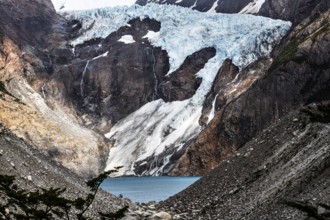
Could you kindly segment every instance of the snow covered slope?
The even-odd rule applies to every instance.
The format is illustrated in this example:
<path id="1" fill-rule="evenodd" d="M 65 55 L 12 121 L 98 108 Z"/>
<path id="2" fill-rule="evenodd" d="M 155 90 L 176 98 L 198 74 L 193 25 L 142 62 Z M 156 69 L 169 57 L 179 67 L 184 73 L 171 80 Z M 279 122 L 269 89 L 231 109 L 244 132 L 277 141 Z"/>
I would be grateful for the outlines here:
<path id="1" fill-rule="evenodd" d="M 125 24 L 130 20 L 137 17 L 143 18 L 148 17 L 161 22 L 161 28 L 159 34 L 151 33 L 147 36 L 154 46 L 160 46 L 168 52 L 170 59 L 171 72 L 177 69 L 183 62 L 187 56 L 206 47 L 214 47 L 217 52 L 215 57 L 211 59 L 197 75 L 203 79 L 201 84 L 195 95 L 191 99 L 166 103 L 160 99 L 147 104 L 118 123 L 113 127 L 106 137 L 112 140 L 113 144 L 108 161 L 107 169 L 111 169 L 116 166 L 125 166 L 118 175 L 133 175 L 134 166 L 136 162 L 151 157 L 157 158 L 158 155 L 170 148 L 178 149 L 188 140 L 195 136 L 201 129 L 198 123 L 205 97 L 211 86 L 218 70 L 226 58 L 232 59 L 234 64 L 242 68 L 261 57 L 269 55 L 273 46 L 285 35 L 291 24 L 287 22 L 249 15 L 207 14 L 176 6 L 151 4 L 144 6 L 121 7 L 84 11 L 77 11 L 69 13 L 68 18 L 82 20 L 84 34 L 72 42 L 73 46 L 98 37 L 104 38 Z M 152 175 L 160 175 L 163 167 L 156 166 L 146 169 L 145 174 Z M 94 25 L 90 29 L 92 22 Z"/>
<path id="2" fill-rule="evenodd" d="M 254 14 L 258 13 L 263 4 L 264 4 L 265 0 L 254 0 L 254 1 L 250 3 L 239 12 L 241 14 Z"/>
<path id="3" fill-rule="evenodd" d="M 52 0 L 52 2 L 54 6 L 56 11 L 80 10 L 84 10 L 98 8 L 110 7 L 121 6 L 129 6 L 135 3 L 135 0 L 92 0 L 94 1 L 86 0 Z"/>

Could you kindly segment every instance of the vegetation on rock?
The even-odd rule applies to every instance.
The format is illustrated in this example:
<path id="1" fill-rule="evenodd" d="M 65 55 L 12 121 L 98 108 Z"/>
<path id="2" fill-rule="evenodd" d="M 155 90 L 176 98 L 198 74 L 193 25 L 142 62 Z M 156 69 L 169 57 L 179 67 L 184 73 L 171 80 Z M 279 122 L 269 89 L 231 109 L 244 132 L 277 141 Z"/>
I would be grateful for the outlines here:
<path id="1" fill-rule="evenodd" d="M 0 202 L 0 219 L 71 219 L 86 220 L 91 218 L 86 217 L 86 212 L 90 209 L 101 184 L 110 174 L 117 172 L 120 167 L 119 167 L 114 170 L 107 171 L 95 178 L 90 180 L 86 184 L 91 190 L 85 199 L 80 197 L 73 200 L 67 199 L 63 194 L 66 190 L 66 188 L 52 188 L 48 189 L 42 188 L 40 190 L 32 191 L 19 188 L 17 184 L 15 184 L 15 176 L 0 175 L 0 197 L 2 198 L 2 202 Z M 118 219 L 123 217 L 128 209 L 127 205 L 114 213 L 110 212 L 99 212 L 98 214 L 100 219 Z"/>

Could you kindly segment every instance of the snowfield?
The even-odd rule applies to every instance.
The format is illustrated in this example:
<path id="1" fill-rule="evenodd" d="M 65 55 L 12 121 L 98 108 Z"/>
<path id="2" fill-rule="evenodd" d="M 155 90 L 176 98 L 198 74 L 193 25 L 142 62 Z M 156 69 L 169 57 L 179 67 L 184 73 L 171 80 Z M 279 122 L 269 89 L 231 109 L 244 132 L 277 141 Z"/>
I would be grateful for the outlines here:
<path id="1" fill-rule="evenodd" d="M 205 96 L 208 92 L 219 69 L 226 58 L 232 59 L 234 64 L 242 68 L 262 57 L 267 57 L 276 43 L 284 36 L 291 27 L 291 23 L 252 15 L 203 13 L 186 8 L 170 5 L 148 4 L 144 6 L 134 5 L 130 7 L 119 7 L 99 9 L 84 11 L 74 11 L 62 14 L 69 19 L 77 19 L 82 21 L 84 34 L 70 43 L 74 46 L 88 40 L 99 37 L 104 38 L 128 23 L 131 19 L 139 17 L 142 19 L 148 17 L 161 22 L 161 30 L 156 33 L 151 31 L 144 37 L 148 38 L 152 45 L 161 47 L 167 51 L 170 59 L 170 70 L 168 74 L 179 68 L 187 56 L 206 47 L 214 47 L 216 51 L 216 56 L 208 61 L 204 68 L 196 75 L 202 78 L 202 83 L 193 97 L 187 100 L 168 103 L 158 100 L 149 103 L 116 124 L 105 137 L 113 140 L 114 144 L 110 152 L 106 170 L 112 169 L 117 166 L 124 166 L 117 175 L 134 175 L 133 169 L 135 161 L 140 161 L 150 156 L 156 157 L 169 146 L 179 148 L 185 142 L 198 134 L 201 129 L 197 121 L 200 117 Z M 164 166 L 145 171 L 149 174 L 158 175 Z M 88 29 L 93 22 L 93 28 Z M 214 117 L 214 111 L 209 116 Z"/>

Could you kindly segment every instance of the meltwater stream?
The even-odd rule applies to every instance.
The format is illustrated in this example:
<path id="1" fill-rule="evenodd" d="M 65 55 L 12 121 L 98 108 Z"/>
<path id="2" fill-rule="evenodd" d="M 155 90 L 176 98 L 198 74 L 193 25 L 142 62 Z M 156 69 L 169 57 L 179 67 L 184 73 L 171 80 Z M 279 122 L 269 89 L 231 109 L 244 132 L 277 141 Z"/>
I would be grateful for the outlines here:
<path id="1" fill-rule="evenodd" d="M 154 201 L 158 202 L 166 199 L 185 189 L 199 179 L 201 177 L 167 177 L 163 176 L 161 177 L 133 177 L 111 178 L 106 180 L 102 183 L 101 188 L 117 196 L 121 195 L 126 198 L 128 198 L 134 202 L 147 202 Z"/>

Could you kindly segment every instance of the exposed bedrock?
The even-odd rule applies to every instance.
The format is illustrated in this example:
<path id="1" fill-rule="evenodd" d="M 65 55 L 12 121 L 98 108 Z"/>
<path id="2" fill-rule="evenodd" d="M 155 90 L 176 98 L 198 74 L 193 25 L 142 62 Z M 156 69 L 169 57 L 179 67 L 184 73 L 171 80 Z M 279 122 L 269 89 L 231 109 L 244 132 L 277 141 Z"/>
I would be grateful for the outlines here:
<path id="1" fill-rule="evenodd" d="M 266 0 L 262 6 L 258 14 L 263 16 L 270 17 L 276 19 L 289 20 L 295 24 L 299 24 L 303 20 L 309 17 L 311 18 L 316 17 L 321 13 L 325 12 L 330 6 L 330 2 L 327 0 Z"/>
<path id="2" fill-rule="evenodd" d="M 202 69 L 203 69 L 208 60 L 215 56 L 216 52 L 215 48 L 205 48 L 187 57 L 183 64 L 180 67 L 180 68 L 172 73 L 161 82 L 159 86 L 159 95 L 165 102 L 171 101 L 175 101 L 179 100 L 181 101 L 192 97 L 200 85 L 202 79 L 197 77 L 196 74 Z"/>

